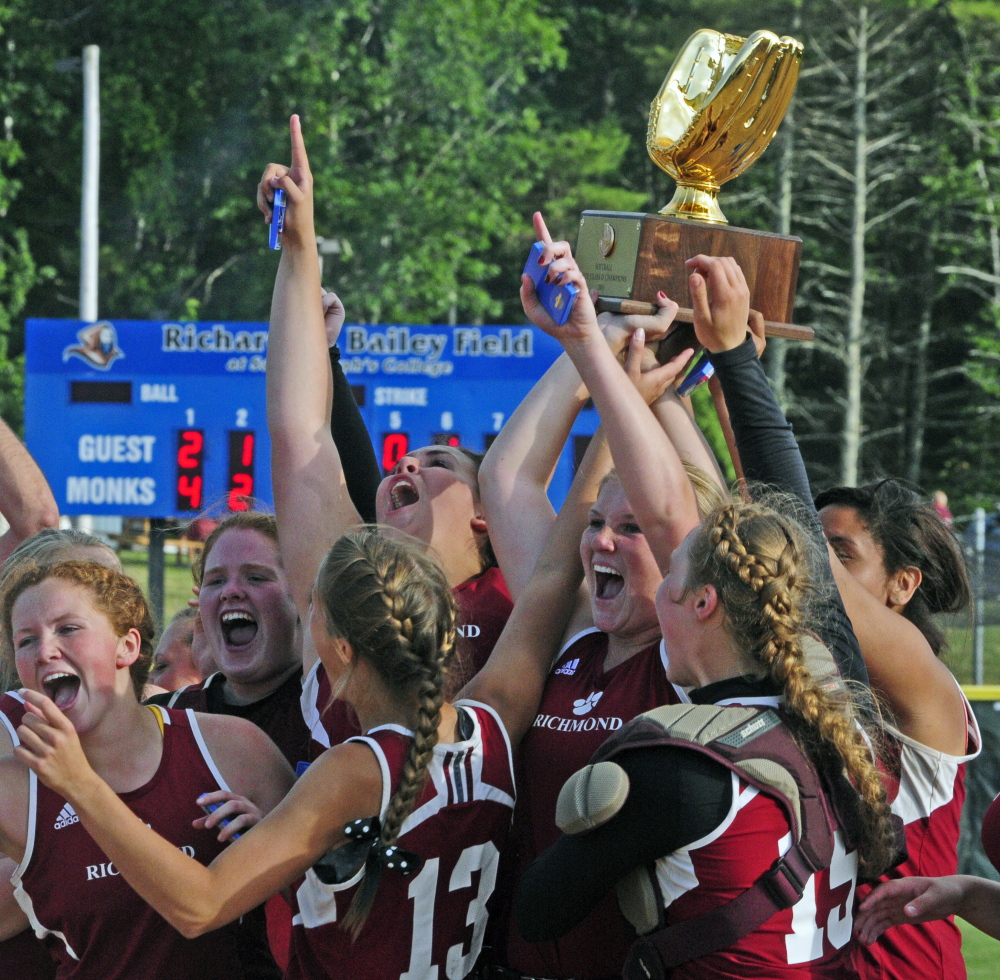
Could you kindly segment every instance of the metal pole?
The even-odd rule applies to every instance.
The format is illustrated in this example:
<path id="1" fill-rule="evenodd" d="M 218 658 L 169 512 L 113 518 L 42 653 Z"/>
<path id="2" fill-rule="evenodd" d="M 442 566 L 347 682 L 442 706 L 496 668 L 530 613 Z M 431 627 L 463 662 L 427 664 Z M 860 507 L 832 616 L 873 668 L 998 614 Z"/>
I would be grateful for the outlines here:
<path id="1" fill-rule="evenodd" d="M 88 45 L 83 50 L 83 158 L 79 316 L 81 320 L 93 322 L 98 319 L 98 222 L 100 147 L 99 45 Z"/>
<path id="2" fill-rule="evenodd" d="M 974 513 L 976 568 L 976 592 L 973 660 L 973 675 L 975 685 L 984 684 L 984 639 L 985 627 L 984 616 L 985 574 L 985 512 L 983 508 L 977 508 Z"/>
<path id="3" fill-rule="evenodd" d="M 167 522 L 161 518 L 151 518 L 150 522 L 148 556 L 148 593 L 151 607 L 158 628 L 163 628 L 164 622 L 165 574 L 164 541 L 168 528 Z"/>

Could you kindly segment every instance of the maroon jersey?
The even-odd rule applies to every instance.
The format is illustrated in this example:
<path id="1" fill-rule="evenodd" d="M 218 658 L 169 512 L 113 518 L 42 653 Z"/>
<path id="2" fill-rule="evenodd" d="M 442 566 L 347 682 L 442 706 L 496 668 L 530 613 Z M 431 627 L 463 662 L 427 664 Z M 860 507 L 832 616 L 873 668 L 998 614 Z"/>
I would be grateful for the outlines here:
<path id="1" fill-rule="evenodd" d="M 671 980 L 709 980 L 755 978 L 762 980 L 807 980 L 811 978 L 856 978 L 851 959 L 851 941 L 858 863 L 857 851 L 847 851 L 841 830 L 834 834 L 834 850 L 830 867 L 812 875 L 806 883 L 802 897 L 793 907 L 777 912 L 763 924 L 724 949 L 677 966 L 670 973 Z M 714 830 L 687 846 L 655 861 L 655 876 L 669 925 L 705 914 L 733 900 L 753 886 L 791 846 L 791 830 L 786 815 L 777 801 L 731 774 L 732 800 L 728 813 Z M 722 704 L 767 703 L 777 706 L 779 698 L 735 698 L 718 702 Z"/>
<path id="2" fill-rule="evenodd" d="M 949 756 L 908 738 L 892 726 L 886 725 L 886 753 L 892 764 L 886 780 L 892 811 L 904 821 L 908 858 L 880 880 L 911 876 L 939 877 L 957 874 L 957 849 L 960 832 L 960 817 L 965 795 L 965 764 L 980 753 L 981 735 L 970 704 L 965 700 L 967 727 L 967 755 Z M 885 931 L 874 945 L 856 947 L 855 964 L 863 980 L 907 980 L 914 977 L 933 977 L 937 980 L 965 980 L 967 974 L 961 950 L 961 934 L 951 918 L 919 924 L 905 924 Z M 859 900 L 867 896 L 872 886 L 859 887 Z"/>
<path id="3" fill-rule="evenodd" d="M 460 689 L 485 665 L 512 611 L 513 604 L 499 568 L 493 567 L 457 586 L 453 591 L 458 614 L 456 662 L 449 689 L 452 693 Z M 333 700 L 329 679 L 318 661 L 302 683 L 301 710 L 310 734 L 310 759 L 315 759 L 325 750 L 361 733 L 355 713 L 350 706 L 339 700 Z"/>
<path id="4" fill-rule="evenodd" d="M 503 905 L 508 905 L 513 888 L 533 860 L 562 836 L 555 822 L 556 800 L 566 780 L 585 765 L 607 736 L 637 715 L 660 706 L 687 700 L 667 679 L 665 654 L 660 640 L 610 670 L 603 670 L 608 646 L 608 635 L 591 628 L 578 635 L 564 648 L 546 683 L 538 714 L 521 745 L 519 757 L 519 794 L 514 819 L 511 858 L 504 861 Z M 576 928 L 554 942 L 529 943 L 522 939 L 506 908 L 498 908 L 498 927 L 508 918 L 506 960 L 509 968 L 538 977 L 589 979 L 619 977 L 634 936 L 618 909 L 615 894 L 610 892 Z"/>
<path id="5" fill-rule="evenodd" d="M 493 567 L 455 587 L 453 593 L 457 610 L 457 628 L 458 636 L 456 654 L 455 683 L 459 688 L 481 670 L 487 661 L 511 614 L 514 605 L 499 567 Z"/>
<path id="6" fill-rule="evenodd" d="M 0 978 L 15 978 L 19 980 L 54 980 L 56 973 L 56 962 L 42 943 L 29 928 L 18 935 L 0 942 Z M 14 745 L 20 744 L 16 731 L 24 712 L 23 702 L 16 694 L 10 693 L 0 695 L 0 724 L 8 730 Z"/>
<path id="7" fill-rule="evenodd" d="M 481 949 L 486 922 L 486 903 L 494 888 L 500 851 L 506 843 L 514 801 L 514 779 L 510 743 L 502 723 L 491 707 L 463 700 L 455 705 L 470 714 L 474 730 L 466 741 L 436 745 L 425 785 L 398 839 L 401 847 L 425 859 L 420 873 L 407 878 L 387 870 L 382 875 L 371 912 L 356 942 L 338 923 L 348 909 L 365 869 L 341 885 L 324 885 L 310 869 L 296 892 L 293 925 L 293 947 L 286 980 L 414 980 L 437 976 L 460 980 L 472 970 Z M 368 744 L 382 769 L 382 815 L 400 778 L 412 735 L 404 729 L 391 725 L 378 728 L 355 740 Z"/>
<path id="8" fill-rule="evenodd" d="M 192 940 L 185 940 L 129 886 L 81 824 L 70 803 L 43 785 L 31 772 L 28 836 L 24 857 L 13 878 L 16 897 L 38 937 L 44 937 L 59 961 L 59 980 L 209 980 L 243 977 L 235 931 L 231 925 Z M 206 865 L 225 847 L 217 841 L 215 831 L 195 830 L 191 823 L 204 814 L 194 801 L 199 795 L 228 787 L 207 750 L 193 712 L 155 708 L 164 722 L 162 761 L 152 779 L 139 789 L 119 795 L 133 813 L 173 844 Z"/>
<path id="9" fill-rule="evenodd" d="M 226 703 L 222 691 L 226 677 L 217 671 L 200 684 L 185 686 L 176 691 L 151 697 L 146 703 L 181 709 L 189 709 L 206 713 L 232 715 L 247 719 L 263 730 L 274 742 L 293 768 L 301 761 L 309 761 L 309 732 L 303 719 L 300 703 L 302 688 L 302 672 L 296 672 L 272 693 L 250 704 L 238 705 Z"/>

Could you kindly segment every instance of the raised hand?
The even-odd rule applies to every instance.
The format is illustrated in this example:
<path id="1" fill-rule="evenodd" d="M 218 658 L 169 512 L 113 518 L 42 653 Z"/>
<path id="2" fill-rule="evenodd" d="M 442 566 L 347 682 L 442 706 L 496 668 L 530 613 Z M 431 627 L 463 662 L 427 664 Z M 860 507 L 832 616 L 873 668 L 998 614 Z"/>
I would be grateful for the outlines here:
<path id="1" fill-rule="evenodd" d="M 694 353 L 693 349 L 685 349 L 661 367 L 652 350 L 645 345 L 645 330 L 639 326 L 632 334 L 625 364 L 626 373 L 647 404 L 652 404 L 670 387 L 681 373 Z"/>
<path id="2" fill-rule="evenodd" d="M 684 263 L 691 272 L 689 282 L 696 334 L 700 343 L 712 353 L 735 348 L 744 342 L 748 329 L 750 292 L 741 268 L 733 258 L 698 255 Z"/>
<path id="3" fill-rule="evenodd" d="M 14 755 L 22 763 L 32 769 L 46 786 L 66 799 L 72 799 L 73 793 L 87 777 L 95 775 L 84 753 L 76 731 L 66 717 L 46 695 L 30 690 L 20 690 L 20 694 L 28 709 L 18 730 L 20 745 L 14 748 Z"/>
<path id="4" fill-rule="evenodd" d="M 552 319 L 539 301 L 530 276 L 522 275 L 520 294 L 523 308 L 528 318 L 545 332 L 565 344 L 600 336 L 596 313 L 586 282 L 573 257 L 569 242 L 553 242 L 540 212 L 533 214 L 533 222 L 537 239 L 545 247 L 539 265 L 550 265 L 546 280 L 560 285 L 575 284 L 579 291 L 573 309 L 565 324 L 559 325 Z"/>
<path id="5" fill-rule="evenodd" d="M 647 344 L 664 338 L 672 324 L 679 305 L 668 298 L 661 290 L 657 295 L 658 312 L 652 316 L 635 314 L 625 315 L 606 312 L 598 315 L 598 324 L 613 352 L 618 356 L 622 354 L 629 348 L 630 340 L 636 330 L 642 328 L 645 332 Z"/>
<path id="6" fill-rule="evenodd" d="M 313 181 L 304 144 L 299 116 L 292 115 L 290 121 L 291 166 L 274 163 L 268 164 L 257 187 L 256 203 L 265 216 L 265 222 L 269 224 L 272 218 L 274 191 L 279 188 L 285 190 L 287 208 L 285 216 L 283 239 L 283 246 L 312 245 L 315 233 L 313 219 Z"/>
<path id="7" fill-rule="evenodd" d="M 221 790 L 204 794 L 196 799 L 197 806 L 205 806 L 211 804 L 221 804 L 211 814 L 195 819 L 192 824 L 195 828 L 209 830 L 219 827 L 218 841 L 224 843 L 230 841 L 237 834 L 241 834 L 257 824 L 263 817 L 262 811 L 251 801 L 247 798 L 228 791 Z M 223 821 L 228 821 L 225 827 L 221 826 Z"/>
<path id="8" fill-rule="evenodd" d="M 346 313 L 342 302 L 336 293 L 322 289 L 322 302 L 325 327 L 328 347 L 332 347 L 336 344 L 346 318 Z"/>

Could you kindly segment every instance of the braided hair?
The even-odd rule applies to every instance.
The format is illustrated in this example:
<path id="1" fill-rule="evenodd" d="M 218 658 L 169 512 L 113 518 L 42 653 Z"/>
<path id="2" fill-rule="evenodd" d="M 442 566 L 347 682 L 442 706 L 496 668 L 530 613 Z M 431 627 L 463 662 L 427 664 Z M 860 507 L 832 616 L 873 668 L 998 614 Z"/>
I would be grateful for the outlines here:
<path id="1" fill-rule="evenodd" d="M 397 531 L 388 536 L 379 527 L 365 527 L 341 537 L 326 557 L 317 576 L 315 601 L 322 601 L 330 634 L 348 641 L 356 657 L 364 659 L 401 703 L 414 705 L 413 740 L 404 763 L 402 777 L 389 802 L 381 827 L 381 844 L 387 848 L 395 843 L 423 785 L 437 740 L 448 670 L 455 646 L 455 605 L 444 573 L 419 542 L 404 539 Z M 356 939 L 368 915 L 380 879 L 381 865 L 369 860 L 364 878 L 343 922 Z"/>
<path id="2" fill-rule="evenodd" d="M 785 705 L 792 717 L 795 734 L 820 771 L 847 777 L 858 795 L 859 863 L 864 877 L 876 877 L 891 864 L 896 848 L 885 790 L 858 719 L 863 715 L 845 687 L 829 692 L 816 681 L 805 664 L 802 638 L 807 626 L 802 612 L 808 607 L 810 585 L 807 538 L 797 522 L 760 503 L 736 502 L 715 509 L 696 532 L 690 548 L 686 589 L 713 585 L 725 614 L 725 628 L 734 643 L 757 668 L 783 689 Z"/>

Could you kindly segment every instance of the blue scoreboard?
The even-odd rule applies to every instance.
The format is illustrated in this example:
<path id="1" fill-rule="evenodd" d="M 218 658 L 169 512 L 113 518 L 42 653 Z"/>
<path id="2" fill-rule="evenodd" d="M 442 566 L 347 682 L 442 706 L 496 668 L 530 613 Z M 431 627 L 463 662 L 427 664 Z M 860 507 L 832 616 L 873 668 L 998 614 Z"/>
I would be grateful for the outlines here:
<path id="1" fill-rule="evenodd" d="M 27 323 L 25 429 L 27 446 L 47 477 L 62 513 L 191 518 L 207 510 L 244 510 L 250 497 L 271 506 L 270 452 L 265 407 L 266 323 L 32 320 Z M 409 450 L 431 443 L 461 445 L 483 452 L 537 379 L 560 353 L 559 345 L 534 327 L 347 325 L 340 336 L 341 359 L 383 468 L 388 471 Z M 566 494 L 576 465 L 597 425 L 596 412 L 582 412 L 553 478 L 550 494 L 557 504 Z"/>

